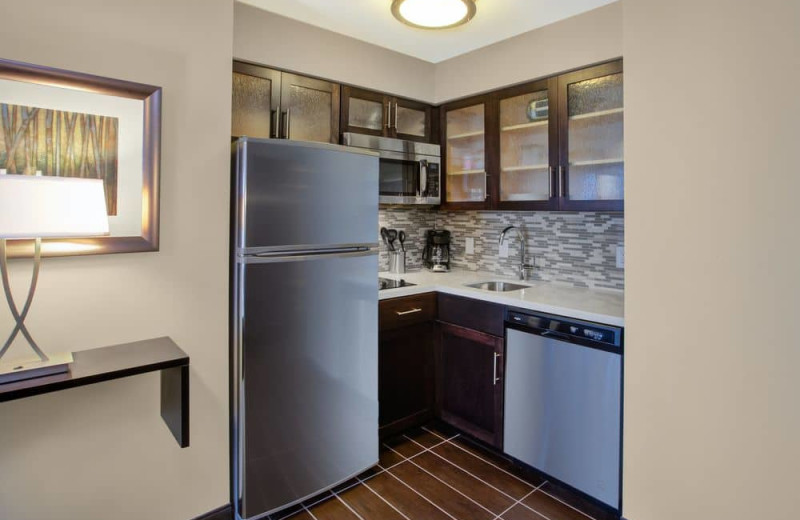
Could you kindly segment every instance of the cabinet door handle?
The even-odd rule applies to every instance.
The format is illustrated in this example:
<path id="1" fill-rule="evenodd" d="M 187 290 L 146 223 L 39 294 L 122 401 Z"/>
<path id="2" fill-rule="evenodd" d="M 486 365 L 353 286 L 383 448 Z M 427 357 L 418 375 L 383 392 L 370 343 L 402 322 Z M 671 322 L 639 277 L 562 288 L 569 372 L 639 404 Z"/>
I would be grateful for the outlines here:
<path id="1" fill-rule="evenodd" d="M 558 197 L 564 197 L 564 176 L 565 170 L 564 166 L 559 165 L 558 170 Z"/>
<path id="2" fill-rule="evenodd" d="M 271 112 L 271 118 L 270 122 L 271 124 L 269 138 L 278 138 L 277 132 L 278 132 L 279 121 L 278 110 L 274 109 Z"/>
<path id="3" fill-rule="evenodd" d="M 415 308 L 405 311 L 396 311 L 396 315 L 398 316 L 402 316 L 417 313 L 422 311 L 422 309 L 420 308 Z"/>
<path id="4" fill-rule="evenodd" d="M 395 100 L 394 105 L 394 127 L 395 131 L 397 131 L 398 111 L 398 104 Z"/>
<path id="5" fill-rule="evenodd" d="M 385 106 L 385 118 L 386 122 L 385 125 L 387 129 L 391 129 L 391 102 L 388 102 Z"/>
<path id="6" fill-rule="evenodd" d="M 501 380 L 498 376 L 498 360 L 503 356 L 500 354 L 495 352 L 494 354 L 493 373 L 493 385 L 497 385 L 497 383 Z"/>
<path id="7" fill-rule="evenodd" d="M 290 135 L 291 115 L 290 108 L 287 108 L 286 113 L 286 130 L 284 138 L 286 139 L 290 139 Z"/>
<path id="8" fill-rule="evenodd" d="M 554 197 L 553 190 L 553 185 L 554 167 L 550 166 L 548 170 L 549 174 L 548 182 L 549 190 L 549 198 L 553 198 Z"/>

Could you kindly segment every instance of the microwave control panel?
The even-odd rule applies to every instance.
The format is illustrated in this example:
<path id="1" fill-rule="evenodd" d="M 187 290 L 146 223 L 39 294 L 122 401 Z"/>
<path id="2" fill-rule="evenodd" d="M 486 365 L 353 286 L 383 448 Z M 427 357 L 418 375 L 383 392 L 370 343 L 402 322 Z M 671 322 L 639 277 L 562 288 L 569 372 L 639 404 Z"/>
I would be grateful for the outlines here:
<path id="1" fill-rule="evenodd" d="M 425 196 L 430 197 L 440 197 L 440 169 L 439 164 L 435 163 L 428 163 L 427 187 Z"/>

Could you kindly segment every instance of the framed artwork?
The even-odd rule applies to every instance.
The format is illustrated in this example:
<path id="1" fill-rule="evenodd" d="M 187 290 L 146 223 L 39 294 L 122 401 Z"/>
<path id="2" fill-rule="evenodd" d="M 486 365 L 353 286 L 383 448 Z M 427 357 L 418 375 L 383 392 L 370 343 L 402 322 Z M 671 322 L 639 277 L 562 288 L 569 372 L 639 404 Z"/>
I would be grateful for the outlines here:
<path id="1" fill-rule="evenodd" d="M 142 84 L 0 59 L 0 175 L 38 175 L 103 179 L 111 235 L 103 237 L 43 240 L 42 256 L 60 256 L 155 251 L 159 250 L 159 196 L 161 121 L 161 88 Z M 8 243 L 8 257 L 33 256 L 33 240 L 15 240 Z"/>

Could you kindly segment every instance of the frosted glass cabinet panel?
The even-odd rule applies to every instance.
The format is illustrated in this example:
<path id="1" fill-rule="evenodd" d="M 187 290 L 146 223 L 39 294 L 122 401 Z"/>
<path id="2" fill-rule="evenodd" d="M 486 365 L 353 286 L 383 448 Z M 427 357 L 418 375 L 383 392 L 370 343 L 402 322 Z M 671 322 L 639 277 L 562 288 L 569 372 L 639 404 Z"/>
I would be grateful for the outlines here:
<path id="1" fill-rule="evenodd" d="M 233 71 L 232 106 L 232 127 L 231 131 L 233 136 L 246 136 L 260 138 L 269 138 L 273 136 L 280 93 L 279 86 L 281 73 L 267 69 L 264 71 L 253 68 L 246 73 Z"/>
<path id="2" fill-rule="evenodd" d="M 438 135 L 434 141 L 432 134 L 432 107 L 427 104 L 374 91 L 347 86 L 342 86 L 342 131 L 423 142 L 438 142 Z"/>
<path id="3" fill-rule="evenodd" d="M 403 106 L 395 101 L 395 109 L 394 120 L 395 130 L 397 134 L 403 134 L 407 136 L 413 136 L 422 138 L 426 137 L 427 113 L 425 110 L 417 109 Z"/>
<path id="4" fill-rule="evenodd" d="M 485 104 L 482 103 L 461 108 L 447 110 L 445 120 L 446 158 L 446 202 L 451 203 L 470 202 L 485 203 L 488 197 L 485 145 Z"/>
<path id="5" fill-rule="evenodd" d="M 545 81 L 526 87 L 516 88 L 501 96 L 499 103 L 499 125 L 500 157 L 499 198 L 500 206 L 514 208 L 509 202 L 542 202 L 541 209 L 549 209 L 551 201 L 555 203 L 553 188 L 553 163 L 551 153 L 553 145 L 550 135 L 552 128 L 551 122 L 552 118 L 550 92 Z"/>
<path id="6" fill-rule="evenodd" d="M 339 109 L 340 97 L 338 84 L 287 73 L 255 65 L 239 62 L 233 62 L 232 137 L 246 136 L 261 138 L 289 138 L 298 140 L 337 143 L 339 139 Z"/>
<path id="7" fill-rule="evenodd" d="M 282 73 L 281 106 L 284 129 L 284 136 L 290 139 L 334 143 L 338 143 L 338 120 L 339 88 L 337 84 L 287 73 Z"/>
<path id="8" fill-rule="evenodd" d="M 359 97 L 350 97 L 349 103 L 348 126 L 377 131 L 382 131 L 384 124 L 384 106 L 382 102 L 358 98 Z"/>
<path id="9" fill-rule="evenodd" d="M 623 133 L 623 77 L 620 63 L 616 70 L 607 65 L 598 67 L 594 74 L 584 71 L 563 76 L 561 83 L 564 87 L 562 93 L 565 97 L 562 137 L 566 144 L 562 143 L 563 156 L 560 173 L 563 177 L 563 206 L 580 209 L 596 207 L 600 209 L 622 209 L 624 172 Z"/>

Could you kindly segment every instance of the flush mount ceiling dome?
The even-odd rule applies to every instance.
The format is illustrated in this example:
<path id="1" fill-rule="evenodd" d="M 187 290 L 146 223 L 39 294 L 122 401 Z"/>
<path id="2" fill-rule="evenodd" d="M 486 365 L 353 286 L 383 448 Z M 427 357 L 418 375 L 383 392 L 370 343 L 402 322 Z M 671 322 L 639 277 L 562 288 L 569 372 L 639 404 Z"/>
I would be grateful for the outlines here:
<path id="1" fill-rule="evenodd" d="M 475 0 L 393 0 L 391 8 L 393 15 L 402 22 L 413 27 L 425 29 L 444 29 L 458 26 L 466 23 L 475 15 L 476 9 Z"/>

